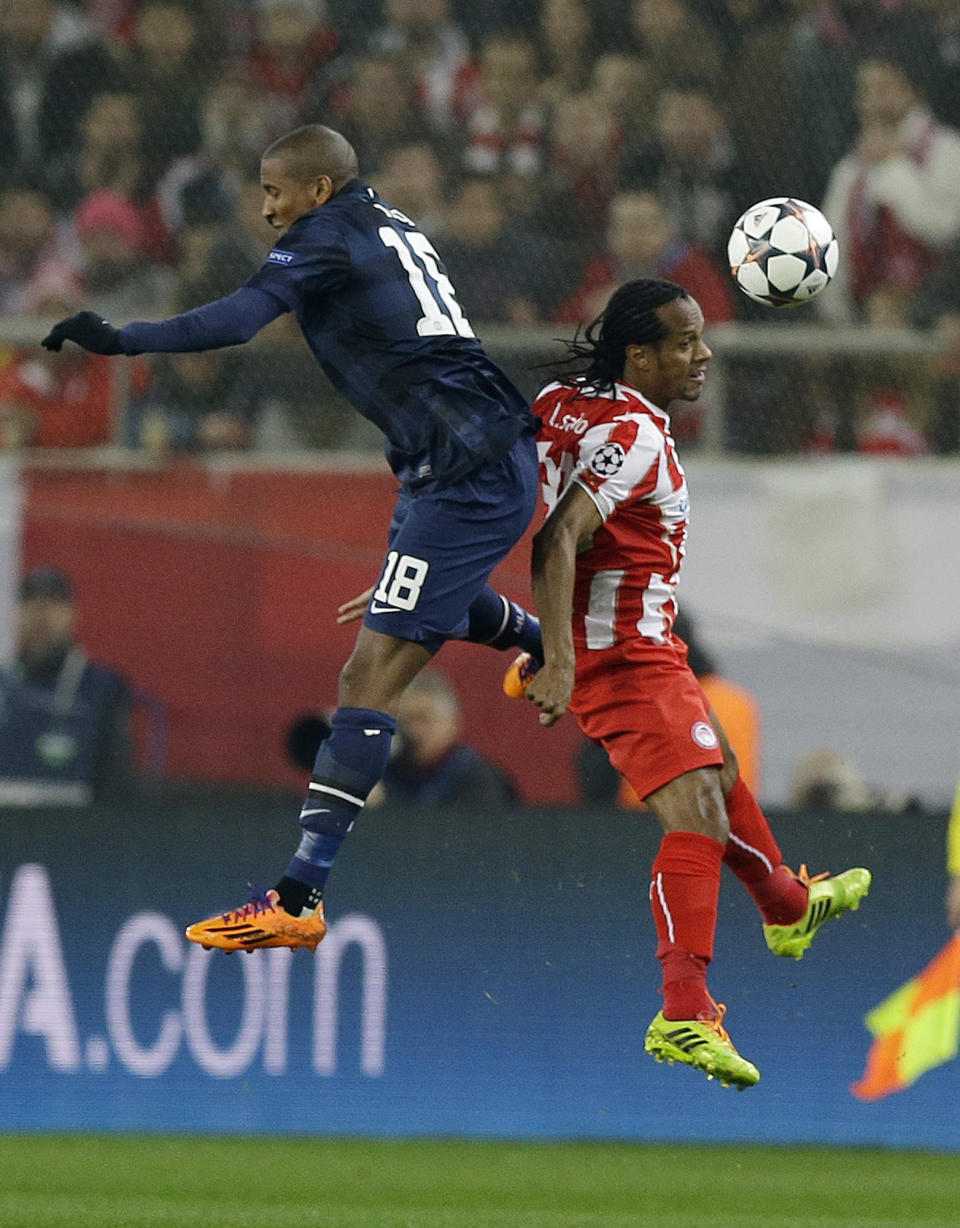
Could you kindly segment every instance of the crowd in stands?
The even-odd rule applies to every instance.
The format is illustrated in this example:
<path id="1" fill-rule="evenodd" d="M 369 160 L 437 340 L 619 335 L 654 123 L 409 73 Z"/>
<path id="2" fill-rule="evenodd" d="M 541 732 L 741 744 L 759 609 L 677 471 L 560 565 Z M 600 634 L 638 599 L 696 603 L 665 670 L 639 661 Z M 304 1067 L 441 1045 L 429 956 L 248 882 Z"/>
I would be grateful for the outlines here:
<path id="1" fill-rule="evenodd" d="M 949 0 L 541 0 L 521 5 L 501 0 L 2 0 L 0 21 L 0 312 L 46 320 L 88 304 L 116 323 L 172 314 L 230 292 L 256 270 L 270 246 L 260 214 L 259 157 L 270 142 L 299 123 L 322 122 L 341 131 L 356 147 L 363 177 L 414 218 L 439 246 L 459 295 L 474 324 L 574 326 L 594 314 L 615 283 L 654 274 L 682 281 L 702 303 L 708 323 L 784 319 L 735 293 L 724 262 L 731 221 L 759 198 L 787 193 L 825 206 L 844 250 L 843 275 L 818 306 L 789 320 L 919 327 L 942 339 L 938 367 L 906 381 L 881 369 L 860 397 L 888 411 L 920 395 L 924 419 L 893 451 L 957 450 L 960 431 L 960 8 Z M 243 353 L 135 363 L 125 442 L 167 453 L 256 446 L 271 402 L 284 403 L 294 444 L 334 447 L 345 439 L 341 413 L 325 407 L 319 380 L 295 364 L 306 353 L 287 318 L 270 327 L 265 344 Z M 97 357 L 7 351 L 0 377 L 0 446 L 98 444 L 116 429 L 101 387 L 108 379 Z M 790 438 L 739 439 L 746 450 L 844 446 L 843 429 L 813 392 Z M 755 398 L 783 396 L 784 380 L 747 367 Z M 747 397 L 740 413 L 760 413 Z"/>

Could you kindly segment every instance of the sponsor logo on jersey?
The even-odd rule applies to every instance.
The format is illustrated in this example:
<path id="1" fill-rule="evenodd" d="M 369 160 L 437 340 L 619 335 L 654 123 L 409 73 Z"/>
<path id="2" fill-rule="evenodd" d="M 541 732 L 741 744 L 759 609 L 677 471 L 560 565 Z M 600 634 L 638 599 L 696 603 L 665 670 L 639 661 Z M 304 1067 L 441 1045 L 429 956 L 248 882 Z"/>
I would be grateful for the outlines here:
<path id="1" fill-rule="evenodd" d="M 295 257 L 294 253 L 278 249 L 274 249 L 270 251 L 266 261 L 283 265 L 289 265 L 294 261 Z"/>
<path id="2" fill-rule="evenodd" d="M 618 472 L 624 464 L 625 458 L 625 451 L 619 443 L 609 442 L 597 449 L 590 461 L 590 469 L 601 477 L 608 477 Z"/>
<path id="3" fill-rule="evenodd" d="M 702 721 L 698 721 L 691 727 L 691 737 L 696 744 L 705 749 L 716 749 L 719 745 L 719 739 L 714 729 L 710 723 Z"/>

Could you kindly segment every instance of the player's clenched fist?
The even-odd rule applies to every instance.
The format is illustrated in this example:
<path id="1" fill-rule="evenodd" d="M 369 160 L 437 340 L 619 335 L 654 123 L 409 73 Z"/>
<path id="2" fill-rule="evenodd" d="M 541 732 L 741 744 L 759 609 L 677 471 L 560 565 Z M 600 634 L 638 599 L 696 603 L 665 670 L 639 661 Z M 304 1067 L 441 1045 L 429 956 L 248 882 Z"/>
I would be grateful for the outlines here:
<path id="1" fill-rule="evenodd" d="M 42 341 L 42 346 L 51 351 L 60 352 L 64 341 L 70 340 L 88 351 L 103 355 L 116 355 L 122 353 L 119 338 L 119 331 L 96 313 L 89 311 L 81 311 L 59 322 Z"/>
<path id="2" fill-rule="evenodd" d="M 532 701 L 540 710 L 540 724 L 546 727 L 553 726 L 566 711 L 573 691 L 574 675 L 573 665 L 566 667 L 547 663 L 538 671 L 526 689 L 526 698 Z"/>

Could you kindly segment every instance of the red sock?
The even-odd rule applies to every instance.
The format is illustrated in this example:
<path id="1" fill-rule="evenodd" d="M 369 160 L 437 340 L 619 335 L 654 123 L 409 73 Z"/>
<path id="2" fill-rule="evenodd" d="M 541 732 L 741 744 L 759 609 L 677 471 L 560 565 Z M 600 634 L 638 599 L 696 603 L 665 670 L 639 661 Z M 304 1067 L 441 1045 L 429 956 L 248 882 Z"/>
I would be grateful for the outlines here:
<path id="1" fill-rule="evenodd" d="M 706 968 L 712 958 L 723 851 L 723 844 L 710 837 L 686 831 L 664 833 L 651 873 L 651 906 L 658 937 L 657 958 L 661 963 L 663 976 L 664 1016 L 669 1019 L 695 1019 L 699 1016 L 714 1017 L 715 1007 L 706 985 Z"/>
<path id="2" fill-rule="evenodd" d="M 804 915 L 808 901 L 808 890 L 783 863 L 782 855 L 766 819 L 747 785 L 739 777 L 725 800 L 730 827 L 730 833 L 724 855 L 724 862 L 742 882 L 755 901 L 766 923 L 780 925 L 791 924 Z"/>

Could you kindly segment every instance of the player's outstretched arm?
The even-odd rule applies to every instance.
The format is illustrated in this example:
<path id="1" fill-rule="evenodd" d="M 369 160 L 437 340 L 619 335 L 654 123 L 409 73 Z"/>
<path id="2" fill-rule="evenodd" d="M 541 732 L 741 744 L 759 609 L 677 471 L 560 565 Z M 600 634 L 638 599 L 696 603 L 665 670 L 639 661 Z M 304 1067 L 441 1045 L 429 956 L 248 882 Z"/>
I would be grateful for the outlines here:
<path id="1" fill-rule="evenodd" d="M 94 312 L 84 311 L 59 322 L 41 342 L 45 348 L 57 352 L 67 339 L 94 353 L 134 355 L 147 352 L 192 352 L 243 344 L 274 319 L 288 310 L 286 305 L 269 293 L 252 287 L 243 287 L 230 295 L 195 309 L 159 322 L 134 322 L 117 329 Z"/>
<path id="2" fill-rule="evenodd" d="M 526 696 L 540 708 L 540 723 L 546 727 L 555 724 L 567 709 L 573 690 L 575 659 L 572 632 L 572 610 L 577 548 L 580 543 L 591 536 L 603 520 L 591 497 L 577 484 L 571 483 L 534 539 L 532 557 L 532 583 L 535 605 L 541 624 L 545 662 L 527 689 Z"/>

